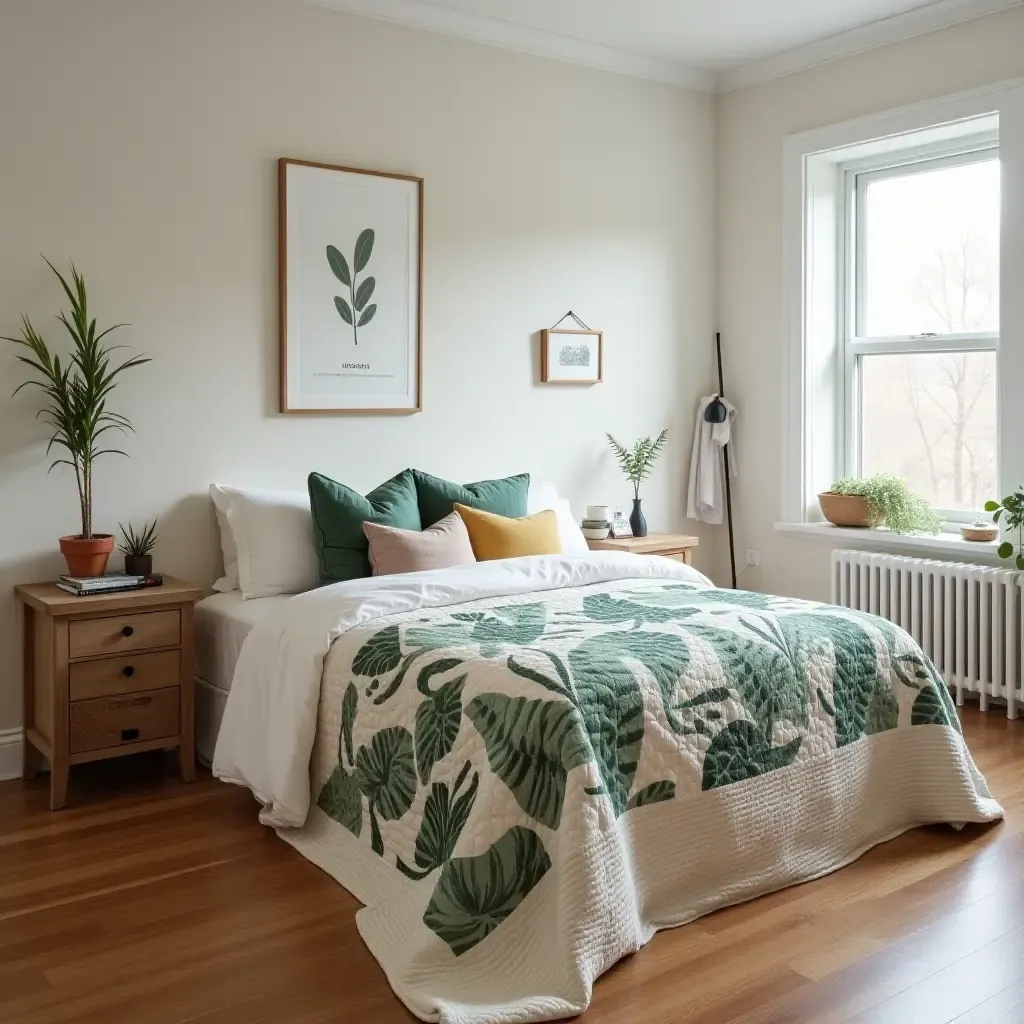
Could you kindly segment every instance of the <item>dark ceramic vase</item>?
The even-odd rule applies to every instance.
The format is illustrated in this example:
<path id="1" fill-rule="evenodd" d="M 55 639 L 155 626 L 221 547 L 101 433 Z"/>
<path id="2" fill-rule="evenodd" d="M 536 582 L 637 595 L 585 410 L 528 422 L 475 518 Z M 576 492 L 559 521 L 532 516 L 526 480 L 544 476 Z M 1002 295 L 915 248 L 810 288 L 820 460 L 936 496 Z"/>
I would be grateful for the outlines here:
<path id="1" fill-rule="evenodd" d="M 633 537 L 642 538 L 646 536 L 648 532 L 647 524 L 641 508 L 641 499 L 634 497 L 632 511 L 629 518 L 629 521 Z"/>

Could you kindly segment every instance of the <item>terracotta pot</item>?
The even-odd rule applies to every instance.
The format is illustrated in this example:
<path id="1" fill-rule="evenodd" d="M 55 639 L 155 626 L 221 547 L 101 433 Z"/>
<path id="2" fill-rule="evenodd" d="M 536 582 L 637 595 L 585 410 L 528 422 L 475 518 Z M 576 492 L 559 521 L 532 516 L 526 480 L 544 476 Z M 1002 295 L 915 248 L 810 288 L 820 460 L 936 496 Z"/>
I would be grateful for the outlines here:
<path id="1" fill-rule="evenodd" d="M 838 495 L 827 491 L 818 495 L 820 508 L 825 518 L 835 526 L 869 528 L 883 525 L 886 516 L 873 515 L 867 499 L 854 495 Z"/>
<path id="2" fill-rule="evenodd" d="M 134 555 L 126 554 L 124 560 L 124 570 L 127 575 L 134 575 L 149 576 L 152 572 L 152 554 L 140 555 Z"/>
<path id="3" fill-rule="evenodd" d="M 105 571 L 109 557 L 114 547 L 114 536 L 110 534 L 96 534 L 91 538 L 85 539 L 80 536 L 69 535 L 59 538 L 60 549 L 66 560 L 69 575 L 79 577 L 101 576 Z"/>

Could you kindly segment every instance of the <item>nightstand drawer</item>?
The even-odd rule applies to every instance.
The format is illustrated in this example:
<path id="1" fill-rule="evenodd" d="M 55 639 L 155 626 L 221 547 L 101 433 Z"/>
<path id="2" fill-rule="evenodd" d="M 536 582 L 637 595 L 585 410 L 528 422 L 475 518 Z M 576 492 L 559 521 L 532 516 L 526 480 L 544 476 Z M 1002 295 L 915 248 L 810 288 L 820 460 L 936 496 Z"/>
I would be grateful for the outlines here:
<path id="1" fill-rule="evenodd" d="M 180 644 L 180 612 L 176 610 L 159 611 L 117 615 L 108 617 L 74 620 L 69 623 L 69 655 L 72 659 L 159 647 L 170 647 Z"/>
<path id="2" fill-rule="evenodd" d="M 70 666 L 69 677 L 70 701 L 77 701 L 178 686 L 180 678 L 180 650 L 130 655 L 76 663 Z"/>
<path id="3" fill-rule="evenodd" d="M 165 737 L 178 737 L 180 726 L 180 688 L 174 687 L 149 692 L 75 702 L 70 705 L 70 753 L 74 754 Z"/>

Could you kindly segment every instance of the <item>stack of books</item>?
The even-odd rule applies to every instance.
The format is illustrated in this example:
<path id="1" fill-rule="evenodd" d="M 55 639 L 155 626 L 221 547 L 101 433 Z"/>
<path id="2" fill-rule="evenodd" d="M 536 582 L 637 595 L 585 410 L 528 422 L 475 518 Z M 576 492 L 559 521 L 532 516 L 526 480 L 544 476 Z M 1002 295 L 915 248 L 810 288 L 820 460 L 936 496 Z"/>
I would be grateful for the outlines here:
<path id="1" fill-rule="evenodd" d="M 101 576 L 91 577 L 75 577 L 62 574 L 56 584 L 60 589 L 77 596 L 87 596 L 136 590 L 163 585 L 163 578 L 161 574 L 141 575 L 133 575 L 121 573 L 109 573 Z"/>

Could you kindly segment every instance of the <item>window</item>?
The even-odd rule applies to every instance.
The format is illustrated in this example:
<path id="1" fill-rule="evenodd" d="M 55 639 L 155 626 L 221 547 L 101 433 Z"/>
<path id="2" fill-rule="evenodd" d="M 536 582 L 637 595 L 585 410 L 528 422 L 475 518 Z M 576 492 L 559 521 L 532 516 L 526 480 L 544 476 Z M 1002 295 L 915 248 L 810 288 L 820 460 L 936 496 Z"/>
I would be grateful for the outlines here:
<path id="1" fill-rule="evenodd" d="M 841 476 L 893 472 L 925 495 L 957 533 L 958 523 L 976 518 L 987 499 L 1008 493 L 1024 480 L 1024 401 L 1024 170 L 1024 84 L 1013 82 L 791 136 L 786 143 L 785 263 L 786 329 L 781 524 L 821 536 L 817 495 Z"/>
<path id="2" fill-rule="evenodd" d="M 901 477 L 952 519 L 971 518 L 997 490 L 997 353 L 999 337 L 1000 166 L 996 140 L 988 135 L 906 152 L 894 152 L 840 165 L 844 190 L 839 265 L 843 278 L 842 338 L 844 361 L 844 470 L 853 475 L 892 473 Z"/>

